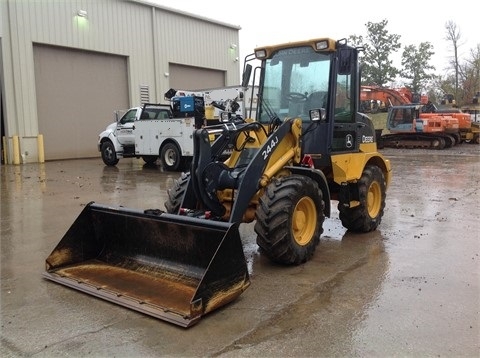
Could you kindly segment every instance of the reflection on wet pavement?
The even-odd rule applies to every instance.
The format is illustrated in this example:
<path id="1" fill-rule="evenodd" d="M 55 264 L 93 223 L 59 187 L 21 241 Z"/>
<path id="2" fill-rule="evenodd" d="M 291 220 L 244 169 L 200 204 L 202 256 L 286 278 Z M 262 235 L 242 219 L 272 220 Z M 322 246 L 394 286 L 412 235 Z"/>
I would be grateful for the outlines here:
<path id="1" fill-rule="evenodd" d="M 239 226 L 252 284 L 236 301 L 208 315 L 195 327 L 185 330 L 42 279 L 46 258 L 88 202 L 94 201 L 100 204 L 141 209 L 154 208 L 162 209 L 168 190 L 181 173 L 164 172 L 157 166 L 145 166 L 142 161 L 126 160 L 116 167 L 105 167 L 99 158 L 1 167 L 1 356 L 160 356 L 313 356 L 328 357 L 362 356 L 374 357 L 397 356 L 479 356 L 480 251 L 480 223 L 478 219 L 480 192 L 480 151 L 474 146 L 462 146 L 457 149 L 439 152 L 388 149 L 384 154 L 391 160 L 394 173 L 382 222 L 377 231 L 361 235 L 348 232 L 342 227 L 334 201 L 332 217 L 325 220 L 323 236 L 312 260 L 301 266 L 287 267 L 272 264 L 259 251 L 252 223 Z"/>

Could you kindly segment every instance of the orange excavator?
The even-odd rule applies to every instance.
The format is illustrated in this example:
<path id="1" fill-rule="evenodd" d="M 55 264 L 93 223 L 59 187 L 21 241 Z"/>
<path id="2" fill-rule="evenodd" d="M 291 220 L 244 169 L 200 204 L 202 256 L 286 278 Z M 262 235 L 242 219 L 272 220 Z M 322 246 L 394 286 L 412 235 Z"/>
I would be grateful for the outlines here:
<path id="1" fill-rule="evenodd" d="M 361 86 L 360 97 L 362 110 L 366 113 L 386 112 L 391 106 L 395 106 L 415 103 L 426 104 L 428 103 L 428 96 L 415 93 L 412 93 L 409 89 L 405 87 L 393 89 L 377 86 L 368 86 L 365 85 Z"/>
<path id="2" fill-rule="evenodd" d="M 462 141 L 461 128 L 468 128 L 470 124 L 465 122 L 466 118 L 463 113 L 454 113 L 450 110 L 442 112 L 429 100 L 428 96 L 413 92 L 405 87 L 391 89 L 377 86 L 361 86 L 361 100 L 366 112 L 373 113 L 383 110 L 388 112 L 386 127 L 389 133 L 381 135 L 380 145 L 399 148 L 431 148 L 440 149 L 452 147 Z"/>
<path id="3" fill-rule="evenodd" d="M 438 108 L 430 102 L 426 105 L 416 108 L 416 105 L 394 106 L 390 107 L 389 114 L 387 118 L 387 128 L 391 134 L 382 136 L 383 145 L 395 147 L 418 147 L 442 149 L 447 148 L 460 143 L 469 143 L 480 144 L 480 121 L 475 121 L 476 117 L 471 115 L 472 108 L 478 108 L 476 112 L 480 113 L 480 106 L 473 104 L 476 102 L 472 100 L 472 105 L 466 106 L 461 109 L 454 107 L 444 107 Z M 415 115 L 406 115 L 402 120 L 404 125 L 399 127 L 396 124 L 402 116 L 406 107 L 410 108 Z M 412 138 L 418 141 L 415 145 L 412 141 Z M 443 139 L 432 138 L 432 136 L 437 137 L 441 136 Z M 426 138 L 425 132 L 431 132 Z M 410 123 L 407 130 L 405 123 Z M 412 125 L 415 118 L 416 126 Z"/>
<path id="4" fill-rule="evenodd" d="M 473 97 L 470 103 L 458 108 L 456 104 L 455 99 L 448 94 L 446 94 L 441 102 L 443 106 L 436 109 L 435 114 L 442 116 L 451 116 L 458 119 L 458 124 L 461 141 L 467 143 L 480 144 L 480 92 L 477 92 Z"/>
<path id="5" fill-rule="evenodd" d="M 429 113 L 422 113 L 421 117 L 438 116 L 445 120 L 447 132 L 454 134 L 456 138 L 458 137 L 459 142 L 479 143 L 479 134 L 480 130 L 479 125 L 471 115 L 468 110 L 468 106 L 462 107 L 461 109 L 457 106 L 456 101 L 453 95 L 446 93 L 440 101 L 440 107 L 432 106 L 430 108 Z M 452 116 L 455 122 L 458 122 L 458 129 L 456 130 L 452 128 L 451 121 Z M 480 97 L 480 93 L 477 93 L 472 100 L 473 107 Z"/>
<path id="6" fill-rule="evenodd" d="M 474 125 L 472 122 L 470 114 L 466 113 L 461 110 L 457 108 L 436 108 L 434 112 L 426 113 L 421 113 L 421 118 L 440 117 L 444 121 L 445 125 L 446 132 L 450 133 L 456 138 L 457 142 L 468 142 L 473 138 L 475 130 Z"/>
<path id="7" fill-rule="evenodd" d="M 421 104 L 405 104 L 407 105 L 394 106 L 390 107 L 387 118 L 387 128 L 389 133 L 382 135 L 380 139 L 381 147 L 406 148 L 416 148 L 439 149 L 449 148 L 459 143 L 458 123 L 457 119 L 447 115 L 441 116 L 434 113 L 422 113 L 425 106 Z"/>

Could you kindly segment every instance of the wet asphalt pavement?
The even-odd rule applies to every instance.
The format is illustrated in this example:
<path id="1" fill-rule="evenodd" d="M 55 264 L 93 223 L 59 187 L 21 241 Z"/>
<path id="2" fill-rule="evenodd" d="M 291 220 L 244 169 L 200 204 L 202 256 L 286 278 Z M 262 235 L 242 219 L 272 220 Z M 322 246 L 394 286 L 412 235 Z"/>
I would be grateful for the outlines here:
<path id="1" fill-rule="evenodd" d="M 43 279 L 45 260 L 88 202 L 142 209 L 163 207 L 167 189 L 180 174 L 163 172 L 159 166 L 146 167 L 141 160 L 124 159 L 115 167 L 105 167 L 100 158 L 1 167 L 1 357 L 173 357 L 196 356 L 251 357 L 480 357 L 480 146 L 464 144 L 442 151 L 387 149 L 381 151 L 392 161 L 393 181 L 388 191 L 385 213 L 378 231 L 362 235 L 347 233 L 341 224 L 335 202 L 333 216 L 325 221 L 323 237 L 312 260 L 301 266 L 285 267 L 274 265 L 259 253 L 252 224 L 241 224 L 241 236 L 251 278 L 251 286 L 234 302 L 204 317 L 193 327 L 185 329 Z"/>

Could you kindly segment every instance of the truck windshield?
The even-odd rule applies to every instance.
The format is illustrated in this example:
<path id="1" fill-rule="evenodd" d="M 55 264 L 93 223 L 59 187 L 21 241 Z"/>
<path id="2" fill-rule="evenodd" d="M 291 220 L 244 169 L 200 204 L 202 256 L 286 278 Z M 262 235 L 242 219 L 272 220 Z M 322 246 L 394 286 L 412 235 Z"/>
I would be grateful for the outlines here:
<path id="1" fill-rule="evenodd" d="M 326 108 L 331 64 L 331 55 L 323 53 L 317 53 L 310 47 L 300 47 L 298 48 L 290 48 L 278 51 L 272 58 L 266 61 L 264 70 L 263 85 L 263 96 L 260 102 L 259 121 L 264 124 L 271 121 L 273 113 L 282 121 L 286 118 L 299 117 L 306 122 L 309 117 L 309 110 L 313 108 Z"/>

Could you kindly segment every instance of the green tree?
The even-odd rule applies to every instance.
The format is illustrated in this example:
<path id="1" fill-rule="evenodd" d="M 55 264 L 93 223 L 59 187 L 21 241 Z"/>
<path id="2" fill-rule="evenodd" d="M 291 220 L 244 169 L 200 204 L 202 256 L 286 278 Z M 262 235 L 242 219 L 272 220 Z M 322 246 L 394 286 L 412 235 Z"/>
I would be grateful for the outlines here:
<path id="1" fill-rule="evenodd" d="M 435 71 L 435 67 L 429 64 L 431 57 L 435 54 L 433 50 L 433 45 L 428 42 L 423 42 L 417 47 L 414 45 L 409 45 L 405 47 L 402 56 L 401 64 L 403 68 L 400 73 L 402 77 L 411 81 L 405 85 L 411 89 L 413 93 L 420 93 L 423 89 L 427 87 L 427 82 L 435 78 L 435 74 L 428 71 Z"/>
<path id="2" fill-rule="evenodd" d="M 401 36 L 396 34 L 389 34 L 386 28 L 389 21 L 385 19 L 378 23 L 368 22 L 366 25 L 367 33 L 365 37 L 358 35 L 350 35 L 349 40 L 355 46 L 360 46 L 364 47 L 364 51 L 361 57 L 363 67 L 362 72 L 362 84 L 367 85 L 373 85 L 384 86 L 389 82 L 393 81 L 400 72 L 394 65 L 390 58 L 392 54 L 400 49 L 401 45 L 399 41 Z"/>

